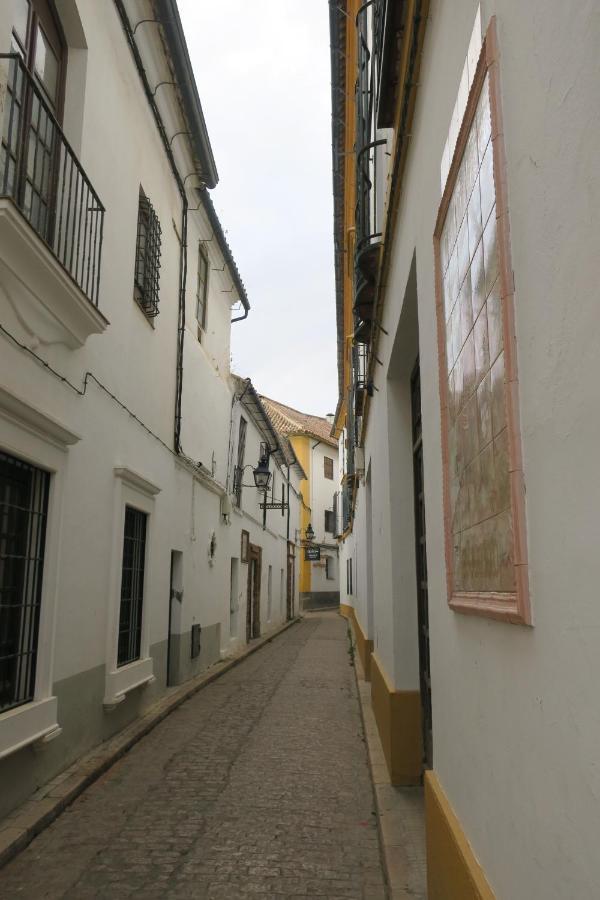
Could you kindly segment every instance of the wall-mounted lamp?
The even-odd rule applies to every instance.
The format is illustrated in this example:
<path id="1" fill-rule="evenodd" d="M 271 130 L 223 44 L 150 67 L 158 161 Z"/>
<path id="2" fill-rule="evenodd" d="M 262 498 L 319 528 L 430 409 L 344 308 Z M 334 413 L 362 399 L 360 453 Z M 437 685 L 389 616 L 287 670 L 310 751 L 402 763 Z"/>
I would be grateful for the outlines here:
<path id="1" fill-rule="evenodd" d="M 251 465 L 246 465 L 241 469 L 236 469 L 236 480 L 234 485 L 234 489 L 244 487 L 255 487 L 264 494 L 268 493 L 271 477 L 271 473 L 269 467 L 269 462 L 270 456 L 276 451 L 271 449 L 265 444 L 261 444 L 260 456 L 257 465 L 253 469 Z M 241 480 L 243 473 L 247 468 L 252 468 L 254 481 L 254 485 L 247 484 L 243 484 Z"/>
<path id="2" fill-rule="evenodd" d="M 271 478 L 271 473 L 269 467 L 269 459 L 272 452 L 267 446 L 265 453 L 260 456 L 258 464 L 253 471 L 253 475 L 256 488 L 264 493 L 267 492 Z"/>

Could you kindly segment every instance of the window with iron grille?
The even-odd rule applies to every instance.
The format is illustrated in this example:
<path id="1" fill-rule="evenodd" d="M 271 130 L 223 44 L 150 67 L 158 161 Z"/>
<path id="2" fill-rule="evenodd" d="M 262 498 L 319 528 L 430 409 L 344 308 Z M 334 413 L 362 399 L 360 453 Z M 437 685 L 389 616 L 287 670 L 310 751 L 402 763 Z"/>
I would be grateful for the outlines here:
<path id="1" fill-rule="evenodd" d="M 325 532 L 333 534 L 335 529 L 335 518 L 333 510 L 325 510 L 324 517 L 325 515 L 325 524 L 324 528 Z"/>
<path id="2" fill-rule="evenodd" d="M 34 700 L 45 541 L 50 477 L 47 473 L 7 454 L 0 453 L 0 713 Z"/>
<path id="3" fill-rule="evenodd" d="M 234 493 L 236 500 L 236 506 L 241 507 L 243 473 L 244 463 L 247 421 L 241 416 L 239 424 L 237 455 L 237 464 L 234 471 Z"/>
<path id="4" fill-rule="evenodd" d="M 352 558 L 346 560 L 347 591 L 347 595 L 353 595 L 353 585 Z"/>
<path id="5" fill-rule="evenodd" d="M 198 264 L 197 299 L 196 308 L 196 316 L 199 328 L 198 333 L 198 338 L 201 339 L 201 330 L 206 330 L 207 310 L 208 269 L 208 256 L 206 251 L 202 244 L 199 245 Z"/>
<path id="6" fill-rule="evenodd" d="M 138 214 L 134 287 L 134 297 L 147 317 L 152 319 L 158 315 L 161 242 L 161 228 L 160 223 L 149 199 L 140 191 Z"/>
<path id="7" fill-rule="evenodd" d="M 326 479 L 333 480 L 333 459 L 328 457 L 324 457 L 324 476 Z"/>
<path id="8" fill-rule="evenodd" d="M 139 658 L 141 651 L 141 639 L 144 587 L 146 536 L 148 515 L 132 507 L 126 506 L 125 513 L 120 609 L 118 644 L 117 665 L 122 666 Z"/>

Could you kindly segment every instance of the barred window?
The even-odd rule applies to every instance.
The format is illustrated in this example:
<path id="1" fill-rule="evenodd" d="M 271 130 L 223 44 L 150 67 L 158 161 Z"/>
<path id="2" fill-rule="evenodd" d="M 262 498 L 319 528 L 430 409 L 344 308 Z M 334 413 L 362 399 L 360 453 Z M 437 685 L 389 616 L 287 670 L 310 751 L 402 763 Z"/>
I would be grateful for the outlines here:
<path id="1" fill-rule="evenodd" d="M 125 512 L 121 591 L 117 665 L 121 666 L 140 658 L 141 650 L 141 638 L 144 586 L 147 514 L 128 506 Z"/>
<path id="2" fill-rule="evenodd" d="M 0 713 L 34 700 L 42 584 L 49 486 L 50 477 L 47 473 L 11 456 L 0 452 Z"/>
<path id="3" fill-rule="evenodd" d="M 160 223 L 149 199 L 140 191 L 138 214 L 134 286 L 134 297 L 147 317 L 152 319 L 158 315 L 161 242 L 161 228 Z"/>
<path id="4" fill-rule="evenodd" d="M 326 479 L 333 480 L 333 459 L 328 457 L 324 457 L 324 476 Z"/>
<path id="5" fill-rule="evenodd" d="M 206 330 L 207 310 L 208 269 L 208 257 L 204 247 L 199 245 L 198 266 L 197 296 L 196 313 L 199 329 Z"/>
<path id="6" fill-rule="evenodd" d="M 325 524 L 324 529 L 326 533 L 334 534 L 335 525 L 335 521 L 334 512 L 331 510 L 325 510 Z"/>
<path id="7" fill-rule="evenodd" d="M 237 455 L 237 464 L 234 473 L 234 486 L 235 502 L 237 507 L 241 507 L 243 474 L 244 466 L 245 448 L 247 425 L 247 421 L 242 417 L 240 417 L 238 438 Z"/>

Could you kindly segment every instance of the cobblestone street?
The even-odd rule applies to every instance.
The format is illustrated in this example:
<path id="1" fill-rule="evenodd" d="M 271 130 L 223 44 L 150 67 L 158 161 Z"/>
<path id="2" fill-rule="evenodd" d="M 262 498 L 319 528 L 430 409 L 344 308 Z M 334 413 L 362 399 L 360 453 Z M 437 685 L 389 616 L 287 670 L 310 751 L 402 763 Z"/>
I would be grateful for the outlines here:
<path id="1" fill-rule="evenodd" d="M 227 900 L 244 896 L 278 898 L 300 896 L 373 900 L 386 897 L 373 801 L 353 670 L 349 664 L 346 622 L 333 612 L 309 616 L 178 708 L 78 799 L 19 856 L 0 873 L 0 897 L 53 898 L 205 898 Z"/>

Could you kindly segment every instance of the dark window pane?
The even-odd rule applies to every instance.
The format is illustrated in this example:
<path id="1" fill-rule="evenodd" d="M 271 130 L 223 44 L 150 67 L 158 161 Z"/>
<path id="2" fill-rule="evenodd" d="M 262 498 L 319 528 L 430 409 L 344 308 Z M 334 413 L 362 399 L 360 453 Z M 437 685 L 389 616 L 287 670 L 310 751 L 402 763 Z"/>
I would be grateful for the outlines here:
<path id="1" fill-rule="evenodd" d="M 35 679 L 48 498 L 49 474 L 15 458 L 0 452 L 0 712 L 34 700 Z"/>
<path id="2" fill-rule="evenodd" d="M 140 658 L 145 558 L 147 514 L 126 506 L 125 514 L 120 609 L 117 661 L 119 667 Z"/>

